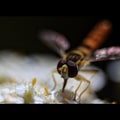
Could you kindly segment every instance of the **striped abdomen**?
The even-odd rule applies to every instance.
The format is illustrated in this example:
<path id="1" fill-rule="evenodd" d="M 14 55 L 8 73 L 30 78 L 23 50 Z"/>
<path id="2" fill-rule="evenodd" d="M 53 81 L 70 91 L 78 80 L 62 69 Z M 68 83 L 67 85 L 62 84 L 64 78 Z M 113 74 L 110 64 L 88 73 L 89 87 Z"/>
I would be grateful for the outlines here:
<path id="1" fill-rule="evenodd" d="M 89 55 L 102 44 L 108 35 L 110 33 L 111 29 L 112 26 L 110 22 L 106 20 L 102 20 L 104 21 L 101 21 L 97 24 L 95 26 L 86 37 L 83 41 L 82 44 L 75 49 L 69 52 L 68 54 L 68 58 L 71 59 L 72 57 L 73 61 L 75 61 L 79 58 L 78 56 L 82 57 L 83 58 L 88 55 Z M 79 56 L 74 55 L 76 54 Z"/>

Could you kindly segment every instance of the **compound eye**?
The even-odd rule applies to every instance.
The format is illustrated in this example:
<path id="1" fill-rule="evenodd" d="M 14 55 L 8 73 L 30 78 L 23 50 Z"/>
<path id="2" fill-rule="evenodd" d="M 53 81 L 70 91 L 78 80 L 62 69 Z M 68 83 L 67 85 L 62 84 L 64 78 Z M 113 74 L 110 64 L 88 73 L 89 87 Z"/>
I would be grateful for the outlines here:
<path id="1" fill-rule="evenodd" d="M 57 70 L 59 74 L 61 72 L 59 68 L 61 68 L 65 63 L 66 65 L 66 60 L 61 60 L 58 62 L 57 69 Z"/>
<path id="2" fill-rule="evenodd" d="M 71 77 L 75 77 L 77 75 L 78 71 L 77 67 L 75 63 L 71 61 L 69 61 L 67 62 L 68 70 L 68 76 Z"/>

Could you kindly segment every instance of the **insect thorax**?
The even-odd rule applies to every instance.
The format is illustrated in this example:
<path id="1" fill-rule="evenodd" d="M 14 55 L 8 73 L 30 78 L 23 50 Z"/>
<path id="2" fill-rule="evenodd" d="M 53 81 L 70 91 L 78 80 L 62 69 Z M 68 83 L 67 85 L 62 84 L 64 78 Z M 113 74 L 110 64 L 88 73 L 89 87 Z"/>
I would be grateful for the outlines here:
<path id="1" fill-rule="evenodd" d="M 75 52 L 77 51 L 73 51 L 69 53 L 66 58 L 67 61 L 71 61 L 75 63 L 77 65 L 78 69 L 83 68 L 81 67 L 85 66 L 89 64 L 89 60 L 88 62 L 85 58 L 86 57 L 83 53 L 79 51 L 79 53 Z"/>
<path id="2" fill-rule="evenodd" d="M 72 53 L 68 54 L 68 56 L 66 58 L 67 61 L 72 61 L 76 63 L 77 61 L 81 59 L 81 56 L 77 54 L 73 53 Z"/>

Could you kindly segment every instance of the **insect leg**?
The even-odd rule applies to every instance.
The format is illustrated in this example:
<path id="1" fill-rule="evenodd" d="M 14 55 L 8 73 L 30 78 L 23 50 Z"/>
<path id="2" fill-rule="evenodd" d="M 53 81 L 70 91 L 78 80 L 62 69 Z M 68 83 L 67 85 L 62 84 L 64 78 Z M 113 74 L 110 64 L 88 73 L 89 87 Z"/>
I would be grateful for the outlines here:
<path id="1" fill-rule="evenodd" d="M 90 74 L 92 76 L 89 78 L 90 80 L 100 71 L 98 69 L 92 70 L 86 69 L 84 69 L 79 72 L 86 74 Z M 82 77 L 82 76 L 81 75 L 81 77 Z"/>
<path id="2" fill-rule="evenodd" d="M 74 78 L 79 81 L 83 81 L 88 83 L 87 87 L 80 93 L 79 97 L 79 101 L 80 103 L 81 96 L 88 88 L 90 84 L 90 81 L 83 77 L 84 76 L 78 75 Z"/>
<path id="3" fill-rule="evenodd" d="M 92 76 L 89 78 L 92 79 L 97 74 L 97 72 L 99 72 L 99 70 L 96 69 L 96 70 L 88 70 L 88 69 L 81 70 L 81 72 L 86 73 L 86 74 L 91 74 Z M 84 93 L 84 91 L 86 91 L 87 89 L 90 86 L 88 85 L 88 87 L 86 87 L 86 89 L 83 91 L 83 92 L 81 92 L 81 94 L 79 95 L 79 102 L 80 102 L 81 95 Z M 80 77 L 82 80 L 87 82 L 88 80 L 82 76 L 80 76 Z M 87 80 L 87 81 L 86 81 Z M 89 81 L 90 82 L 90 81 Z"/>
<path id="4" fill-rule="evenodd" d="M 91 73 L 92 75 L 90 79 L 91 79 L 96 75 L 99 70 L 91 70 Z"/>
<path id="5" fill-rule="evenodd" d="M 56 87 L 56 83 L 55 76 L 53 75 L 57 74 L 57 70 L 56 70 L 52 72 L 52 76 L 54 84 L 53 88 L 52 89 L 53 91 Z"/>
<path id="6" fill-rule="evenodd" d="M 75 91 L 73 100 L 77 99 L 76 98 L 77 92 L 81 85 L 82 81 L 81 79 L 80 82 L 80 83 Z"/>
<path id="7" fill-rule="evenodd" d="M 98 72 L 100 71 L 96 69 L 94 70 L 84 69 L 79 71 L 82 73 L 87 74 L 91 74 L 92 75 L 90 79 L 91 79 L 95 76 L 97 72 Z"/>

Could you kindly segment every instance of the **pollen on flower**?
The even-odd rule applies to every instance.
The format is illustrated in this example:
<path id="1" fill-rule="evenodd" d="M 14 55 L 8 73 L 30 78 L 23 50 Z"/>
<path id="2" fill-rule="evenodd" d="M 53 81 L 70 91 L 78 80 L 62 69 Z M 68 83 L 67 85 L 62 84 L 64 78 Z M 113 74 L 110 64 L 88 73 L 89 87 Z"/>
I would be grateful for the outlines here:
<path id="1" fill-rule="evenodd" d="M 11 77 L 9 80 L 10 83 L 14 83 L 14 78 Z"/>
<path id="2" fill-rule="evenodd" d="M 33 78 L 32 81 L 32 86 L 34 86 L 35 85 L 37 80 L 35 79 L 37 78 Z"/>
<path id="3" fill-rule="evenodd" d="M 44 87 L 44 95 L 48 95 L 49 94 L 48 89 L 47 87 Z"/>
<path id="4" fill-rule="evenodd" d="M 34 103 L 34 95 L 35 91 L 33 85 L 35 84 L 36 80 L 37 79 L 33 79 L 32 82 L 32 87 L 30 83 L 26 83 L 26 88 L 24 94 L 24 103 L 25 103 L 29 104 Z"/>
<path id="5" fill-rule="evenodd" d="M 32 90 L 31 92 L 31 89 L 28 90 L 26 90 L 24 94 L 24 102 L 25 104 L 29 104 L 34 102 Z"/>

